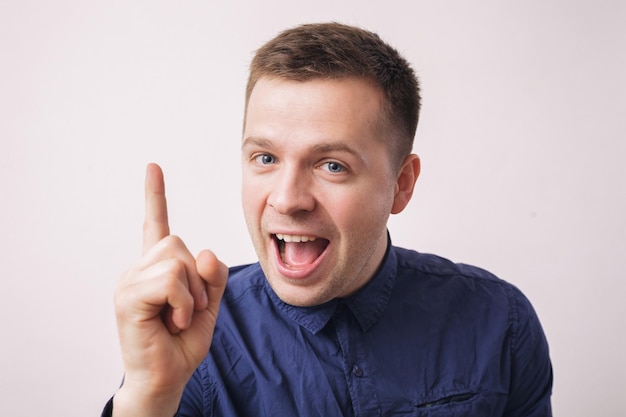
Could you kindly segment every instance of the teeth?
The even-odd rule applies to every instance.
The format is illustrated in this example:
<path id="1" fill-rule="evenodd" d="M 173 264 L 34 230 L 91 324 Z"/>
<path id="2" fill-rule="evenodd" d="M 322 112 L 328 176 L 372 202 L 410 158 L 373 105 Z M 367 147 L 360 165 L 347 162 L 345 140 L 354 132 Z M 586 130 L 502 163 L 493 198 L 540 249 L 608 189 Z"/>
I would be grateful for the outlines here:
<path id="1" fill-rule="evenodd" d="M 286 242 L 303 242 L 314 241 L 316 238 L 312 236 L 296 235 L 280 234 L 276 234 L 276 238 L 280 240 L 282 240 Z"/>

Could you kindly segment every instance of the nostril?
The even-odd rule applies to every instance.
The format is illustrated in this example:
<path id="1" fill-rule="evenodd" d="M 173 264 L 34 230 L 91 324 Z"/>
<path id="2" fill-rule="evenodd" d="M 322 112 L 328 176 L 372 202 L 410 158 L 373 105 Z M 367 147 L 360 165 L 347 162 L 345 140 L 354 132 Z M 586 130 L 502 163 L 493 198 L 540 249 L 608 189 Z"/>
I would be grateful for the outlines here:
<path id="1" fill-rule="evenodd" d="M 296 194 L 282 194 L 268 199 L 268 206 L 270 207 L 280 214 L 290 215 L 301 211 L 306 212 L 313 211 L 316 205 L 315 200 L 310 195 L 306 195 L 302 193 Z"/>
<path id="2" fill-rule="evenodd" d="M 309 178 L 306 172 L 298 169 L 290 169 L 286 168 L 281 172 L 277 172 L 275 179 L 272 185 L 271 191 L 267 199 L 267 205 L 280 214 L 290 214 L 300 211 L 312 211 L 316 205 L 312 190 L 309 183 Z"/>

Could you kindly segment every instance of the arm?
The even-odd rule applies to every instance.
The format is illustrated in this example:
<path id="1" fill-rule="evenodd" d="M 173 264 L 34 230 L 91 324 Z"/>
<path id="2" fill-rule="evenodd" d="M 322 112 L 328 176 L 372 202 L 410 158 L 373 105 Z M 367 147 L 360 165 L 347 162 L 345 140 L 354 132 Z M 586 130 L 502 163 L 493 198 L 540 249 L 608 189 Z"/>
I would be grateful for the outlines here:
<path id="1" fill-rule="evenodd" d="M 514 288 L 512 297 L 513 303 L 512 354 L 511 386 L 505 414 L 506 417 L 548 417 L 552 416 L 550 396 L 551 398 L 553 376 L 547 341 L 538 318 L 532 306 L 525 296 Z"/>

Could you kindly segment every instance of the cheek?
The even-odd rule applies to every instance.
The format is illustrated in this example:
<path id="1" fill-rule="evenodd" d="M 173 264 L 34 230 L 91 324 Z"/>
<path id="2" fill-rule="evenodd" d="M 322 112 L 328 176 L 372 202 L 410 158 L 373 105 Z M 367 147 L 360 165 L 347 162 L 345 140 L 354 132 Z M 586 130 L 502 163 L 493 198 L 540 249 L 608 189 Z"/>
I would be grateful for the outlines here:
<path id="1" fill-rule="evenodd" d="M 257 204 L 259 200 L 261 200 L 264 192 L 264 188 L 267 188 L 267 184 L 256 176 L 244 170 L 242 174 L 241 187 L 241 195 L 243 204 L 249 206 L 253 206 Z"/>
<path id="2" fill-rule="evenodd" d="M 378 225 L 382 222 L 386 224 L 386 219 L 389 215 L 392 202 L 392 198 L 389 193 L 377 192 L 372 192 L 372 187 L 367 189 L 355 190 L 351 193 L 344 193 L 338 198 L 333 200 L 331 204 L 327 206 L 339 227 L 345 230 L 350 229 L 359 233 L 366 233 L 368 229 Z"/>
<path id="3" fill-rule="evenodd" d="M 262 194 L 259 189 L 248 183 L 244 182 L 241 188 L 241 199 L 244 216 L 250 230 L 252 226 L 257 223 L 257 220 L 260 216 L 264 206 Z"/>

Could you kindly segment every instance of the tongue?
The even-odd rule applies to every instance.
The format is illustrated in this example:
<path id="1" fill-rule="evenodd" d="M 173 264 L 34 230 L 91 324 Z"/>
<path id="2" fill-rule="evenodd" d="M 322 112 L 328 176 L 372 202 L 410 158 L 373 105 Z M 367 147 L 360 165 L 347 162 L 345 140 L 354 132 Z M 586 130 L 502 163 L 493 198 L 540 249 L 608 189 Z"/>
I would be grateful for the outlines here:
<path id="1" fill-rule="evenodd" d="M 296 266 L 310 264 L 315 261 L 324 250 L 328 242 L 323 239 L 315 239 L 317 240 L 301 243 L 285 242 L 283 252 L 283 260 L 287 265 Z"/>

